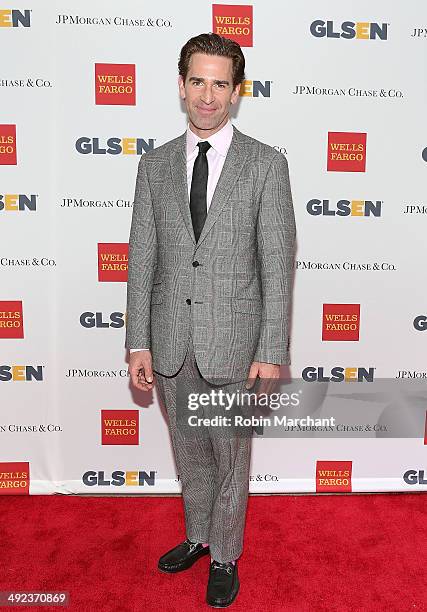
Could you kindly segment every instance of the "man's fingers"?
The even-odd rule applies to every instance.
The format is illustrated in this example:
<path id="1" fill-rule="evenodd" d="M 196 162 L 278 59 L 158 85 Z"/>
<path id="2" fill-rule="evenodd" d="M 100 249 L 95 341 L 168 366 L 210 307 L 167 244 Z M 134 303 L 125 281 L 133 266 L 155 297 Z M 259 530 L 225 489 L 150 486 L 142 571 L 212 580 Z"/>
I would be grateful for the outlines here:
<path id="1" fill-rule="evenodd" d="M 251 366 L 249 371 L 248 378 L 245 385 L 246 389 L 249 389 L 253 387 L 255 383 L 258 372 L 258 365 L 255 361 Z"/>
<path id="2" fill-rule="evenodd" d="M 131 354 L 129 366 L 129 372 L 133 386 L 142 391 L 150 391 L 153 387 L 153 375 L 151 354 L 148 350 L 141 353 Z"/>
<path id="3" fill-rule="evenodd" d="M 270 379 L 262 379 L 261 377 L 258 393 L 258 398 L 261 394 L 266 395 L 268 394 L 269 380 Z"/>
<path id="4" fill-rule="evenodd" d="M 145 367 L 144 372 L 145 379 L 148 383 L 152 383 L 153 379 L 153 377 L 152 366 L 151 363 Z"/>
<path id="5" fill-rule="evenodd" d="M 140 385 L 139 380 L 139 372 L 137 368 L 131 368 L 130 366 L 129 371 L 131 379 L 132 385 L 138 388 L 139 388 Z"/>
<path id="6" fill-rule="evenodd" d="M 278 385 L 278 378 L 270 378 L 269 380 L 268 378 L 268 383 L 267 394 L 271 394 L 277 389 Z"/>
<path id="7" fill-rule="evenodd" d="M 142 390 L 147 391 L 152 389 L 153 387 L 153 377 L 151 369 L 150 368 L 151 374 L 152 375 L 145 374 L 145 372 L 144 368 L 141 368 L 138 375 L 138 382 L 140 383 Z M 148 368 L 147 371 L 148 373 Z"/>

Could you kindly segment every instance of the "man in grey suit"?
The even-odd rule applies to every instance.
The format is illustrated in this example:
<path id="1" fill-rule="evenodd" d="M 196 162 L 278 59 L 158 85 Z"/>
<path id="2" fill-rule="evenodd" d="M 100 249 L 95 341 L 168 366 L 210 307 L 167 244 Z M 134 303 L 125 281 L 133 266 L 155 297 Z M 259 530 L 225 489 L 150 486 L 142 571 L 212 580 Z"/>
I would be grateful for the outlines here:
<path id="1" fill-rule="evenodd" d="M 163 555 L 157 564 L 160 570 L 171 573 L 185 570 L 206 553 L 211 555 L 206 601 L 213 607 L 225 607 L 231 604 L 240 589 L 236 561 L 241 554 L 248 493 L 251 437 L 247 435 L 227 435 L 213 427 L 198 436 L 188 436 L 178 427 L 180 389 L 191 391 L 199 380 L 215 388 L 243 389 L 242 381 L 259 379 L 267 386 L 280 375 L 280 364 L 289 364 L 289 321 L 295 233 L 295 220 L 286 158 L 272 148 L 242 133 L 230 123 L 230 106 L 238 101 L 240 85 L 244 79 L 245 58 L 238 44 L 215 34 L 202 34 L 189 40 L 182 49 L 179 61 L 179 92 L 187 108 L 188 126 L 185 133 L 139 158 L 129 245 L 126 346 L 130 351 L 129 372 L 134 386 L 141 390 L 152 390 L 155 372 L 158 393 L 166 407 L 175 459 L 181 479 L 187 539 Z"/>

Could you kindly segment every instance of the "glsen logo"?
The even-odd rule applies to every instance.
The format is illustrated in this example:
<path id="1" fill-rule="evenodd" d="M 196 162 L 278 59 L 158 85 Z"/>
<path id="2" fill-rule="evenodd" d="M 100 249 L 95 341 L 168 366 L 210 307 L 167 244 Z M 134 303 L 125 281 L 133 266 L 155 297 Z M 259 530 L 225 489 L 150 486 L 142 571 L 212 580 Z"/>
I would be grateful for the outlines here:
<path id="1" fill-rule="evenodd" d="M 140 155 L 154 149 L 154 145 L 155 139 L 151 138 L 147 140 L 140 138 L 124 138 L 112 137 L 107 139 L 105 148 L 100 146 L 99 138 L 81 137 L 76 140 L 75 147 L 78 153 L 87 154 L 134 155 Z"/>
<path id="2" fill-rule="evenodd" d="M 359 22 L 345 21 L 339 26 L 335 26 L 333 21 L 315 20 L 310 24 L 310 31 L 313 36 L 318 37 L 352 39 L 373 40 L 377 39 L 382 40 L 387 40 L 388 36 L 388 23 L 366 22 Z"/>
<path id="3" fill-rule="evenodd" d="M 101 312 L 83 312 L 80 316 L 80 322 L 83 327 L 88 328 L 122 328 L 125 324 L 125 314 L 121 312 L 112 312 L 109 316 L 109 320 L 104 320 L 104 314 Z"/>
<path id="4" fill-rule="evenodd" d="M 102 445 L 139 445 L 139 410 L 101 410 L 102 428 Z"/>
<path id="5" fill-rule="evenodd" d="M 381 217 L 383 201 L 359 200 L 350 200 L 340 199 L 335 205 L 331 204 L 330 200 L 311 199 L 307 204 L 306 209 L 309 214 L 315 216 L 358 216 L 367 217 L 371 216 L 376 217 Z"/>
<path id="6" fill-rule="evenodd" d="M 0 301 L 0 338 L 24 338 L 23 317 L 23 308 L 22 301 Z"/>
<path id="7" fill-rule="evenodd" d="M 226 5 L 212 4 L 213 18 L 212 32 L 221 36 L 233 40 L 243 47 L 253 47 L 253 9 L 252 5 Z"/>
<path id="8" fill-rule="evenodd" d="M 30 10 L 26 10 L 22 11 L 15 9 L 0 9 L 0 27 L 30 27 L 31 25 L 30 14 Z"/>
<path id="9" fill-rule="evenodd" d="M 30 365 L 0 365 L 0 382 L 19 381 L 43 381 L 43 366 L 41 365 L 34 366 Z"/>
<path id="10" fill-rule="evenodd" d="M 239 92 L 239 95 L 245 97 L 271 97 L 271 85 L 272 81 L 268 80 L 263 82 L 255 80 L 244 80 L 241 84 Z"/>
<path id="11" fill-rule="evenodd" d="M 408 470 L 403 474 L 403 479 L 407 485 L 414 485 L 418 484 L 423 485 L 427 485 L 427 479 L 425 475 L 425 470 Z"/>
<path id="12" fill-rule="evenodd" d="M 414 328 L 418 331 L 426 331 L 427 329 L 427 315 L 420 315 L 414 318 L 413 324 Z"/>
<path id="13" fill-rule="evenodd" d="M 2 462 L 0 465 L 0 495 L 28 495 L 29 493 L 30 476 L 29 469 L 29 462 Z"/>
<path id="14" fill-rule="evenodd" d="M 95 101 L 96 105 L 136 105 L 135 64 L 105 64 L 95 63 Z"/>
<path id="15" fill-rule="evenodd" d="M 37 207 L 37 200 L 38 196 L 35 194 L 28 195 L 24 194 L 0 194 L 0 211 L 23 211 L 28 210 L 35 211 Z"/>
<path id="16" fill-rule="evenodd" d="M 360 304 L 323 304 L 322 340 L 327 341 L 359 341 L 360 316 Z"/>
<path id="17" fill-rule="evenodd" d="M 328 146 L 327 171 L 356 172 L 365 172 L 366 166 L 366 147 L 367 133 L 332 132 L 328 132 Z"/>
<path id="18" fill-rule="evenodd" d="M 352 461 L 316 461 L 316 492 L 352 492 Z"/>
<path id="19" fill-rule="evenodd" d="M 17 156 L 16 133 L 16 125 L 8 124 L 0 124 L 0 165 L 17 165 Z"/>
<path id="20" fill-rule="evenodd" d="M 145 471 L 125 471 L 117 470 L 112 472 L 111 478 L 107 479 L 104 471 L 88 471 L 83 474 L 82 481 L 87 486 L 155 486 L 155 471 L 151 471 L 148 473 Z"/>
<path id="21" fill-rule="evenodd" d="M 331 368 L 329 376 L 325 375 L 323 367 L 307 367 L 302 370 L 302 378 L 307 382 L 373 382 L 374 378 L 374 372 L 375 368 L 351 367 L 342 367 L 339 366 Z"/>
<path id="22" fill-rule="evenodd" d="M 128 277 L 128 253 L 129 247 L 128 243 L 98 243 L 98 280 L 101 282 L 126 282 Z"/>

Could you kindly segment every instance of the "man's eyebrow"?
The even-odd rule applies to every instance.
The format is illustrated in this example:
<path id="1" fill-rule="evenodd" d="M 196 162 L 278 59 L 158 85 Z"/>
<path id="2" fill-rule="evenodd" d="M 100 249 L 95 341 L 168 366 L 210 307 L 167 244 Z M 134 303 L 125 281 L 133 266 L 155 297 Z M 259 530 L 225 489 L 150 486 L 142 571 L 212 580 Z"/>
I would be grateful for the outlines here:
<path id="1" fill-rule="evenodd" d="M 205 79 L 201 77 L 191 76 L 193 77 L 189 77 L 189 81 L 197 81 L 204 82 L 205 80 Z M 214 80 L 214 84 L 222 84 L 229 85 L 229 81 L 227 80 Z"/>

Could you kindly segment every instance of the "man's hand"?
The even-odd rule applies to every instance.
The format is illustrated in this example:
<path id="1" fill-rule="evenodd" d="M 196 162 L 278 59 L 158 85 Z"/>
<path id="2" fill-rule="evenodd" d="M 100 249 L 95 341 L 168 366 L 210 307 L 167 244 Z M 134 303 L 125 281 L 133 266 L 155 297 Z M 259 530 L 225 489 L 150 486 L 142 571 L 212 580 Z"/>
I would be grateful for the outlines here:
<path id="1" fill-rule="evenodd" d="M 150 391 L 153 387 L 153 381 L 152 360 L 151 351 L 147 350 L 141 350 L 141 351 L 130 352 L 129 365 L 128 370 L 134 387 L 142 391 Z"/>
<path id="2" fill-rule="evenodd" d="M 261 384 L 257 394 L 263 393 L 267 394 L 272 393 L 277 384 L 275 379 L 280 378 L 280 365 L 276 364 L 260 362 L 253 362 L 250 368 L 246 384 L 246 388 L 248 389 L 252 388 L 255 383 L 257 375 L 261 380 Z"/>

